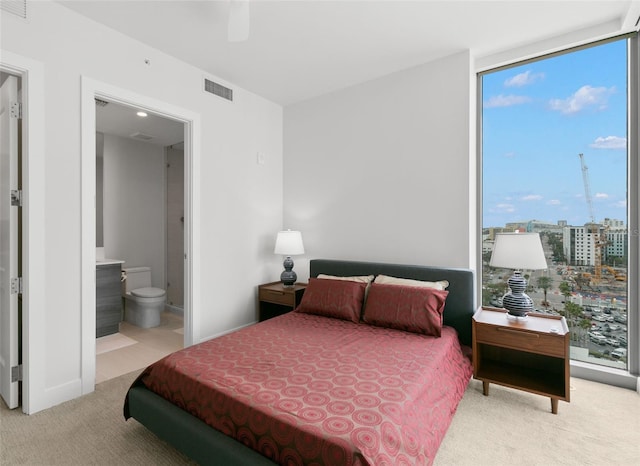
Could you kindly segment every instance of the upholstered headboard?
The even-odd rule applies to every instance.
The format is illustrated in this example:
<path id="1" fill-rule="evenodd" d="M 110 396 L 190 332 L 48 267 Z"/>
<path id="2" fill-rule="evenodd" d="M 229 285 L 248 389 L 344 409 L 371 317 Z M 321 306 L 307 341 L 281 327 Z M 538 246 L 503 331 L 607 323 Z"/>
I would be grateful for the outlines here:
<path id="1" fill-rule="evenodd" d="M 475 311 L 475 284 L 474 271 L 467 269 L 409 265 L 322 259 L 315 259 L 310 261 L 310 277 L 316 277 L 320 274 L 324 274 L 340 276 L 365 275 L 375 275 L 382 274 L 402 278 L 431 281 L 448 280 L 449 284 L 444 314 L 444 324 L 455 328 L 458 332 L 461 343 L 471 346 L 471 337 L 472 317 Z"/>

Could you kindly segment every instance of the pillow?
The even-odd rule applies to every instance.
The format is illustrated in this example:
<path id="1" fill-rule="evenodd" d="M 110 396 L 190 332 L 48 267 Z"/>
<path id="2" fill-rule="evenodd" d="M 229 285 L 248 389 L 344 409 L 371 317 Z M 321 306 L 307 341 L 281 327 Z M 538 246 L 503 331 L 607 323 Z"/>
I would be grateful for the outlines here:
<path id="1" fill-rule="evenodd" d="M 449 286 L 449 282 L 447 280 L 443 280 L 435 282 L 416 280 L 400 278 L 383 275 L 379 275 L 375 278 L 374 283 L 386 284 L 390 285 L 411 286 L 435 288 L 435 289 L 444 290 Z"/>
<path id="2" fill-rule="evenodd" d="M 362 276 L 337 276 L 322 274 L 320 274 L 316 277 L 319 279 L 324 279 L 341 280 L 357 282 L 365 283 L 370 284 L 374 279 L 374 275 Z"/>
<path id="3" fill-rule="evenodd" d="M 363 307 L 367 299 L 370 286 L 374 279 L 374 275 L 358 276 L 336 276 L 323 274 L 319 274 L 316 278 L 323 279 L 340 280 L 357 282 L 366 284 L 365 292 L 363 302 Z"/>
<path id="4" fill-rule="evenodd" d="M 445 290 L 439 290 L 435 288 L 381 284 L 374 282 L 371 286 L 364 312 L 363 321 L 371 325 L 402 330 L 415 333 L 440 337 L 443 323 L 443 314 L 446 298 L 449 292 Z"/>
<path id="5" fill-rule="evenodd" d="M 330 280 L 326 279 L 310 278 L 301 301 L 297 309 L 299 312 L 312 314 L 346 320 L 358 323 L 360 319 L 365 289 L 367 284 L 363 282 L 357 282 L 342 280 Z"/>

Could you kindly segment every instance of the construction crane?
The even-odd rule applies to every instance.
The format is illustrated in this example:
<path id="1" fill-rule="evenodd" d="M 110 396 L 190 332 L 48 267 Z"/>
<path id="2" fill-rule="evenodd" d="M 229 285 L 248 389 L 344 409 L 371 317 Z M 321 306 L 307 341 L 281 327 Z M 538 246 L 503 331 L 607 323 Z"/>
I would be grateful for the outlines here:
<path id="1" fill-rule="evenodd" d="M 590 188 L 588 172 L 588 168 L 584 160 L 584 156 L 580 152 L 579 156 L 581 164 L 582 174 L 585 192 L 585 196 L 589 211 L 590 221 L 590 230 L 594 245 L 594 274 L 592 280 L 593 284 L 598 284 L 601 278 L 602 262 L 602 253 L 601 249 L 607 244 L 606 237 L 604 232 L 600 233 L 598 224 L 596 224 Z"/>

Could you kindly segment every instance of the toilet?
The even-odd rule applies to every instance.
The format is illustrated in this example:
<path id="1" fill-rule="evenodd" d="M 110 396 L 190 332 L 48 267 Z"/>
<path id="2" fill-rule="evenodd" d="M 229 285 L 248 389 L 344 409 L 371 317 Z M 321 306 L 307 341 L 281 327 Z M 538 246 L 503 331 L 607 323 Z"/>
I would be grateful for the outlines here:
<path id="1" fill-rule="evenodd" d="M 124 320 L 138 327 L 145 328 L 155 327 L 160 325 L 160 316 L 165 307 L 166 294 L 165 290 L 151 286 L 151 271 L 149 267 L 134 267 L 122 269 L 126 276 L 123 287 L 124 307 Z"/>

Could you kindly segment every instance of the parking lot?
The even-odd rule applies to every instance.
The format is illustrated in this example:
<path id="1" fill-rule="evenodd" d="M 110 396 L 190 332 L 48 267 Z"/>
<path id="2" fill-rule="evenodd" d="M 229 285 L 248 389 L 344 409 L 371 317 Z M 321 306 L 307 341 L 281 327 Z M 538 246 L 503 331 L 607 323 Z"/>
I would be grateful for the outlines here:
<path id="1" fill-rule="evenodd" d="M 535 309 L 543 312 L 564 315 L 566 300 L 583 308 L 582 317 L 575 319 L 566 319 L 572 333 L 571 346 L 588 348 L 590 357 L 602 358 L 617 361 L 626 361 L 627 333 L 626 284 L 615 284 L 608 286 L 604 285 L 595 289 L 574 289 L 568 298 L 560 292 L 560 284 L 565 281 L 574 285 L 570 271 L 565 267 L 555 267 L 547 270 L 533 272 L 528 279 L 530 286 L 527 294 L 533 299 Z M 483 283 L 505 283 L 510 273 L 506 271 L 497 269 L 487 276 Z M 547 290 L 546 298 L 548 306 L 542 306 L 545 298 L 544 290 L 536 287 L 539 276 L 546 276 L 550 278 L 550 286 Z M 584 323 L 584 319 L 591 322 L 591 327 Z M 493 305 L 498 305 L 494 300 Z"/>

